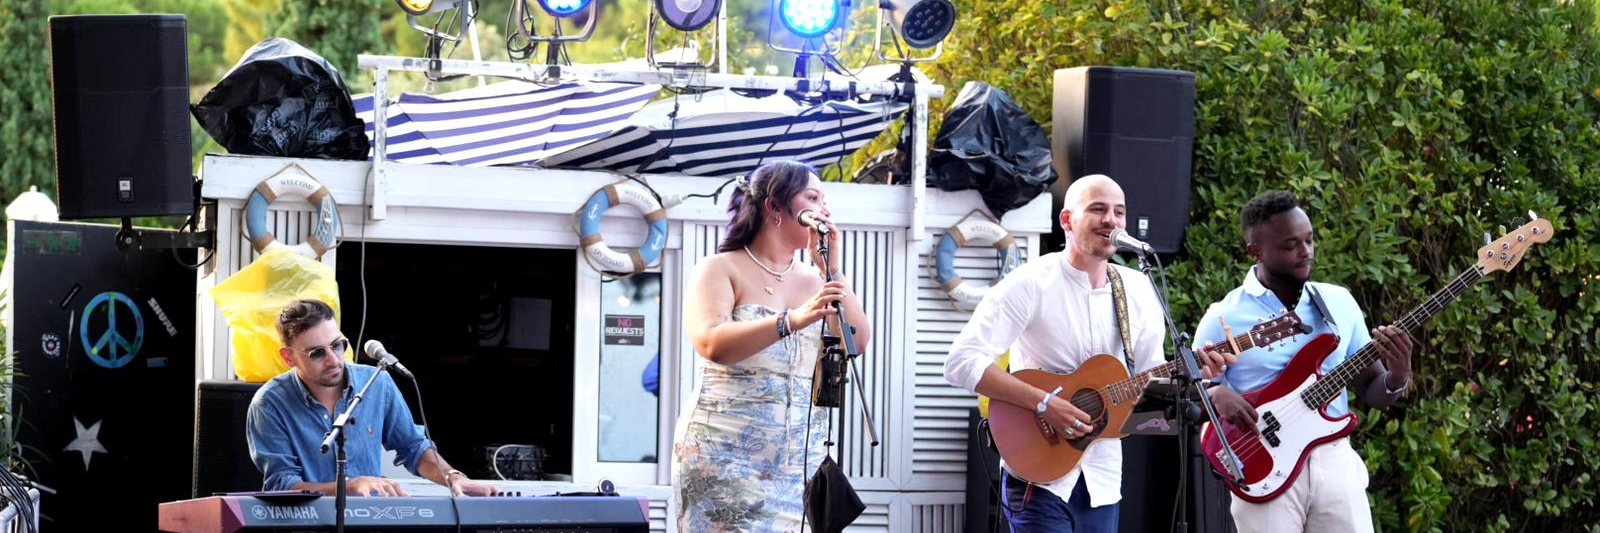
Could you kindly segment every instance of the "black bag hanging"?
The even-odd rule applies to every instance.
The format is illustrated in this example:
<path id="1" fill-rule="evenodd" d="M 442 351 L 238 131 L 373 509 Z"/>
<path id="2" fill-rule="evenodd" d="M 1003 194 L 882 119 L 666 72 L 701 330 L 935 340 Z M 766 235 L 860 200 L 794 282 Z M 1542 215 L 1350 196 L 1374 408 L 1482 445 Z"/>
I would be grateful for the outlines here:
<path id="1" fill-rule="evenodd" d="M 841 467 L 830 457 L 824 457 L 815 474 L 807 483 L 805 500 L 806 514 L 812 525 L 811 530 L 822 533 L 840 533 L 865 511 L 865 505 L 851 485 Z"/>

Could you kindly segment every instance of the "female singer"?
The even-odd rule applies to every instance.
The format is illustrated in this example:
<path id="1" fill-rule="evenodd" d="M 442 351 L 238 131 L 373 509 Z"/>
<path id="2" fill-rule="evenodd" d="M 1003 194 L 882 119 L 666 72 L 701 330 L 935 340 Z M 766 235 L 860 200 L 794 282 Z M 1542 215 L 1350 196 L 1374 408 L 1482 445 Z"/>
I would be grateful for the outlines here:
<path id="1" fill-rule="evenodd" d="M 732 218 L 718 253 L 701 262 L 686 295 L 684 322 L 696 352 L 705 358 L 699 388 L 678 419 L 675 435 L 672 478 L 679 531 L 801 532 L 804 486 L 823 456 L 828 412 L 812 406 L 811 391 L 823 320 L 835 334 L 839 325 L 833 303 L 841 302 L 858 351 L 869 343 L 871 331 L 859 300 L 838 272 L 841 259 L 837 231 L 827 232 L 832 282 L 825 283 L 819 268 L 796 259 L 801 247 L 818 262 L 818 233 L 796 220 L 801 211 L 812 210 L 822 225 L 830 222 L 820 179 L 808 165 L 783 160 L 763 165 L 740 183 L 727 208 Z"/>

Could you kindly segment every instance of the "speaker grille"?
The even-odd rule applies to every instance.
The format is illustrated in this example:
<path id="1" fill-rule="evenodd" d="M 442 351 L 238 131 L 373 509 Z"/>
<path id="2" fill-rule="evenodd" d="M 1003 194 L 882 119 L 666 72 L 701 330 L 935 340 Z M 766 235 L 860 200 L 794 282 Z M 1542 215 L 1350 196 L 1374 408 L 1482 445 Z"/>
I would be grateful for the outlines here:
<path id="1" fill-rule="evenodd" d="M 1120 184 L 1126 196 L 1128 232 L 1164 254 L 1180 251 L 1188 219 L 1194 122 L 1194 74 L 1182 71 L 1119 67 L 1079 67 L 1055 71 L 1052 150 L 1056 171 L 1068 181 L 1092 174 L 1105 174 Z"/>
<path id="2" fill-rule="evenodd" d="M 260 384 L 231 381 L 204 380 L 197 385 L 195 412 L 193 497 L 204 497 L 219 492 L 254 491 L 263 488 L 263 477 L 250 458 L 246 433 L 248 407 Z"/>
<path id="3" fill-rule="evenodd" d="M 186 21 L 181 15 L 86 15 L 50 17 L 58 201 L 63 219 L 190 214 L 194 204 L 190 153 Z"/>

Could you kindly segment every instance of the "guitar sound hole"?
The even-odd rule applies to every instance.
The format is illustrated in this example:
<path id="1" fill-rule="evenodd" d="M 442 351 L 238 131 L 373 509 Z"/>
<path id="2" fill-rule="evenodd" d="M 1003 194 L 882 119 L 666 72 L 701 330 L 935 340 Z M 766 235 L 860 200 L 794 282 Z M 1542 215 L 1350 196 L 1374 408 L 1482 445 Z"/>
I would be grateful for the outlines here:
<path id="1" fill-rule="evenodd" d="M 1100 394 L 1093 389 L 1085 388 L 1077 391 L 1073 393 L 1070 403 L 1081 410 L 1091 418 L 1092 424 L 1097 426 L 1102 422 L 1105 412 L 1103 400 Z"/>

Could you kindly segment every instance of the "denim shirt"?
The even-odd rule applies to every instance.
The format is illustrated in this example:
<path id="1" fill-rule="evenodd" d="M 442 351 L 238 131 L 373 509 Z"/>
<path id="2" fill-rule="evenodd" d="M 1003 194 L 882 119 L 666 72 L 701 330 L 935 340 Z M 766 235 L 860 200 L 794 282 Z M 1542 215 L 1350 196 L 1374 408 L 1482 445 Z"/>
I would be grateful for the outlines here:
<path id="1" fill-rule="evenodd" d="M 1334 319 L 1332 325 L 1317 308 L 1310 295 L 1303 288 L 1295 309 L 1302 322 L 1313 327 L 1312 333 L 1293 337 L 1272 345 L 1248 349 L 1238 355 L 1238 363 L 1229 366 L 1218 380 L 1241 392 L 1255 390 L 1272 382 L 1306 343 L 1322 334 L 1333 333 L 1339 337 L 1338 345 L 1323 362 L 1319 370 L 1325 374 L 1370 342 L 1371 336 L 1359 305 L 1348 290 L 1337 285 L 1308 282 L 1322 297 Z M 1257 266 L 1253 266 L 1246 274 L 1241 286 L 1228 293 L 1226 297 L 1210 306 L 1198 325 L 1193 340 L 1194 347 L 1199 348 L 1208 341 L 1222 343 L 1226 338 L 1219 317 L 1225 320 L 1234 335 L 1242 334 L 1261 321 L 1282 314 L 1284 305 L 1273 292 L 1261 284 L 1256 275 Z M 1328 405 L 1328 414 L 1337 417 L 1348 412 L 1348 391 L 1342 391 Z"/>
<path id="2" fill-rule="evenodd" d="M 320 445 L 337 415 L 346 409 L 361 385 L 376 371 L 375 367 L 346 362 L 346 385 L 332 415 L 311 394 L 293 368 L 265 383 L 254 396 L 247 415 L 247 438 L 252 459 L 265 478 L 263 490 L 284 490 L 299 482 L 324 483 L 335 481 L 335 449 L 322 454 Z M 414 423 L 407 404 L 390 376 L 385 373 L 374 382 L 357 408 L 346 428 L 347 478 L 382 475 L 382 453 L 385 448 L 398 452 L 395 463 L 416 475 L 422 453 L 434 446 Z"/>

